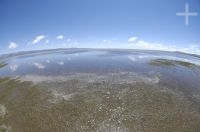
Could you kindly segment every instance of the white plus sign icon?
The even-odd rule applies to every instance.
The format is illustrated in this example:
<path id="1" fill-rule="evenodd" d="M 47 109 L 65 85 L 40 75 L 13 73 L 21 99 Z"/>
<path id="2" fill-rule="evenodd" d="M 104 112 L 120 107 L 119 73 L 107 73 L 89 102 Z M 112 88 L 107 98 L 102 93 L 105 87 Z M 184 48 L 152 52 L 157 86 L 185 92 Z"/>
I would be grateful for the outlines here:
<path id="1" fill-rule="evenodd" d="M 185 18 L 185 25 L 188 25 L 189 23 L 189 16 L 197 16 L 197 13 L 190 13 L 189 10 L 188 3 L 186 3 L 185 6 L 185 12 L 183 13 L 177 13 L 177 16 L 184 16 Z"/>

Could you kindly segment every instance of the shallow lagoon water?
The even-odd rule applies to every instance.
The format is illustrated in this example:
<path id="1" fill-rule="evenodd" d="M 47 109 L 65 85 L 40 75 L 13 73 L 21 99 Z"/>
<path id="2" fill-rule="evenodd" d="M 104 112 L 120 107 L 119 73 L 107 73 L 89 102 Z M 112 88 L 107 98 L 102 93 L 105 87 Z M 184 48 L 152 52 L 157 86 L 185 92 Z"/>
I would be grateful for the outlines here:
<path id="1" fill-rule="evenodd" d="M 133 50 L 115 50 L 67 49 L 69 50 L 40 51 L 33 53 L 17 54 L 13 56 L 1 57 L 0 64 L 0 131 L 15 131 L 13 132 L 42 131 L 101 131 L 138 132 L 175 131 L 179 132 L 187 131 L 196 132 L 200 131 L 200 58 L 190 55 L 172 52 Z"/>

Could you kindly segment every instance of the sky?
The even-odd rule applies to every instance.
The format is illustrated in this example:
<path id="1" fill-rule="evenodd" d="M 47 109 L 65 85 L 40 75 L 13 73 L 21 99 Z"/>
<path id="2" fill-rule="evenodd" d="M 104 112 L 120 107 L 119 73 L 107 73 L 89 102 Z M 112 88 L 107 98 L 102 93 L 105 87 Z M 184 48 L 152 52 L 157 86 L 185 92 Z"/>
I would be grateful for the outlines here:
<path id="1" fill-rule="evenodd" d="M 180 51 L 189 53 L 200 54 L 200 0 L 118 0 L 0 0 L 0 54 L 10 53 L 14 52 L 46 49 L 63 48 L 103 48 L 136 49 L 162 50 L 173 51 Z M 177 16 L 177 13 L 184 13 L 186 10 L 186 4 L 188 4 L 188 10 L 191 14 L 196 12 L 197 16 L 189 16 L 189 23 L 186 25 L 184 16 Z"/>

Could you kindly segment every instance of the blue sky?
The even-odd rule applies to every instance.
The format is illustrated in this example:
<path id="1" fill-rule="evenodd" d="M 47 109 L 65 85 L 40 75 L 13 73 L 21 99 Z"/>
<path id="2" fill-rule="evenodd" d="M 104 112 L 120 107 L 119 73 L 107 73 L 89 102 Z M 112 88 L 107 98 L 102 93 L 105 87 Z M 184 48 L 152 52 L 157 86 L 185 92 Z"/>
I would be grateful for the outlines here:
<path id="1" fill-rule="evenodd" d="M 170 50 L 175 50 L 192 53 L 200 54 L 200 0 L 119 0 L 0 0 L 0 54 L 28 50 L 48 49 L 57 48 L 85 47 L 86 48 L 118 48 L 141 49 Z M 187 2 L 189 6 L 189 12 L 195 12 L 199 15 L 189 17 L 189 25 L 185 25 L 185 17 L 175 15 L 179 12 L 185 12 L 185 5 Z"/>

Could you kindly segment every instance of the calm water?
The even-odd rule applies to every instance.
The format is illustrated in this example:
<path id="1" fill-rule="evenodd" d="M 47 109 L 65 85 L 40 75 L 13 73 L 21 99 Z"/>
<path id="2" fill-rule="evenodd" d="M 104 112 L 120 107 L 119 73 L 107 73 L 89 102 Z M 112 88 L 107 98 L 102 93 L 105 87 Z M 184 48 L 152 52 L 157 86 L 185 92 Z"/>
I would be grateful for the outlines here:
<path id="1" fill-rule="evenodd" d="M 108 73 L 131 72 L 147 75 L 158 74 L 162 75 L 163 79 L 168 82 L 172 85 L 174 85 L 169 82 L 175 80 L 179 81 L 180 85 L 188 85 L 188 87 L 194 87 L 199 90 L 200 86 L 200 58 L 195 57 L 178 53 L 163 52 L 153 51 L 141 51 L 133 50 L 135 51 L 117 50 L 84 50 L 80 52 L 79 50 L 74 50 L 73 52 L 69 51 L 52 52 L 43 54 L 39 54 L 39 53 L 31 55 L 28 54 L 9 58 L 5 61 L 0 62 L 5 65 L 0 70 L 0 76 L 5 77 L 17 77 L 25 75 L 44 75 L 48 76 L 65 75 L 77 73 L 94 73 L 101 74 Z M 172 65 L 167 65 L 161 62 L 159 65 L 155 65 L 150 62 L 158 59 L 169 60 L 175 60 L 193 64 L 195 64 L 191 66 L 177 63 Z"/>

